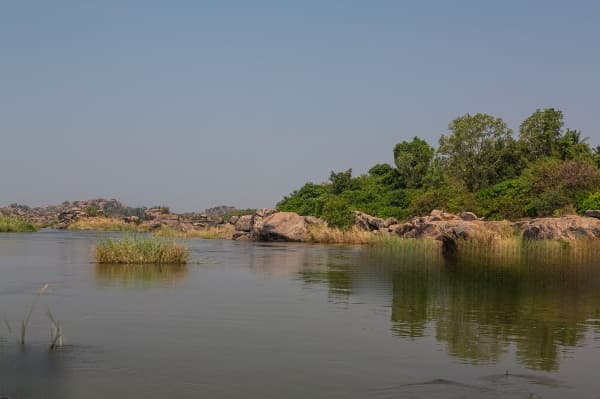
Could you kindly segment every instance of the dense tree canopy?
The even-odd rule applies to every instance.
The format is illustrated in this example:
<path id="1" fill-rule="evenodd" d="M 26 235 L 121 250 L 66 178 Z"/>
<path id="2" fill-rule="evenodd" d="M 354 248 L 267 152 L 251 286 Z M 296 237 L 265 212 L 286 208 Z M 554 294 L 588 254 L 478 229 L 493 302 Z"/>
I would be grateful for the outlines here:
<path id="1" fill-rule="evenodd" d="M 511 131 L 502 119 L 479 113 L 472 116 L 467 114 L 456 119 L 449 125 L 450 134 L 440 137 L 438 153 L 451 174 L 465 184 L 468 190 L 472 192 L 489 186 L 507 178 L 514 177 L 517 172 L 514 163 L 510 161 L 516 148 Z"/>
<path id="2" fill-rule="evenodd" d="M 537 110 L 522 123 L 520 127 L 520 140 L 525 154 L 527 154 L 529 160 L 535 160 L 544 157 L 558 156 L 559 152 L 558 141 L 561 135 L 564 124 L 562 111 L 551 108 L 541 110 Z"/>
<path id="3" fill-rule="evenodd" d="M 435 151 L 427 142 L 415 136 L 411 142 L 403 141 L 395 146 L 393 153 L 395 163 L 399 176 L 402 185 L 407 188 L 418 188 L 422 187 L 424 179 L 428 171 L 433 158 Z"/>
<path id="4" fill-rule="evenodd" d="M 451 212 L 470 211 L 491 219 L 515 218 L 536 216 L 559 215 L 600 207 L 600 145 L 592 150 L 580 131 L 569 129 L 563 130 L 563 115 L 561 111 L 550 108 L 536 111 L 521 124 L 518 140 L 513 139 L 511 130 L 502 119 L 486 114 L 463 115 L 450 122 L 447 134 L 441 136 L 437 152 L 425 141 L 417 137 L 397 144 L 393 149 L 394 166 L 385 163 L 374 165 L 366 174 L 354 177 L 351 169 L 340 172 L 331 172 L 329 181 L 321 184 L 308 183 L 282 200 L 278 205 L 278 209 L 322 217 L 333 226 L 345 228 L 352 224 L 354 210 L 359 210 L 376 216 L 403 219 L 428 213 L 433 209 L 443 209 Z"/>

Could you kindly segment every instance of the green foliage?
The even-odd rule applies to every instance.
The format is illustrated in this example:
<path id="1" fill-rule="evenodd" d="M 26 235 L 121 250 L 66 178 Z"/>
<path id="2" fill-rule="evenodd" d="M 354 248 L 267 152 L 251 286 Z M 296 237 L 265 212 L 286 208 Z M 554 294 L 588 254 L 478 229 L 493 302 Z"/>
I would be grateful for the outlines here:
<path id="1" fill-rule="evenodd" d="M 330 185 L 322 184 L 306 183 L 303 187 L 293 192 L 277 204 L 277 209 L 280 211 L 286 211 L 295 212 L 301 215 L 311 215 L 319 217 L 322 215 L 324 204 L 332 193 Z"/>
<path id="2" fill-rule="evenodd" d="M 330 174 L 330 178 L 331 186 L 333 194 L 337 195 L 347 190 L 351 189 L 353 185 L 352 176 L 352 169 L 349 169 L 343 172 L 336 173 L 332 171 Z"/>
<path id="3" fill-rule="evenodd" d="M 407 188 L 418 188 L 422 187 L 424 179 L 428 171 L 434 155 L 435 151 L 427 142 L 415 136 L 411 142 L 404 141 L 396 145 L 393 152 L 395 164 L 397 168 L 401 183 Z"/>
<path id="4" fill-rule="evenodd" d="M 99 208 L 96 206 L 89 206 L 85 208 L 84 211 L 87 215 L 91 217 L 95 217 L 99 215 Z"/>
<path id="5" fill-rule="evenodd" d="M 464 183 L 469 191 L 474 192 L 516 175 L 518 165 L 511 160 L 516 147 L 510 130 L 502 119 L 479 113 L 472 116 L 467 114 L 456 119 L 449 125 L 450 134 L 448 136 L 442 135 L 439 141 L 440 146 L 438 150 L 439 155 L 447 169 L 450 176 Z"/>
<path id="6" fill-rule="evenodd" d="M 580 203 L 578 207 L 579 211 L 594 210 L 599 210 L 600 208 L 600 191 L 596 191 L 588 196 L 582 201 Z"/>
<path id="7" fill-rule="evenodd" d="M 592 150 L 579 131 L 568 129 L 563 133 L 563 116 L 561 111 L 550 108 L 537 111 L 520 125 L 521 138 L 516 142 L 512 137 L 512 132 L 501 119 L 486 114 L 464 115 L 450 122 L 448 135 L 440 137 L 437 157 L 433 158 L 433 149 L 423 140 L 416 137 L 411 141 L 404 141 L 396 145 L 393 152 L 396 168 L 386 164 L 376 164 L 364 175 L 353 177 L 351 169 L 339 173 L 331 172 L 329 183 L 320 184 L 308 183 L 282 200 L 277 206 L 279 210 L 326 218 L 333 227 L 348 227 L 352 211 L 359 210 L 378 217 L 394 217 L 401 219 L 430 213 L 434 208 L 450 212 L 473 211 L 489 219 L 515 219 L 523 217 L 558 215 L 600 207 L 598 203 L 600 186 L 600 146 Z"/>
<path id="8" fill-rule="evenodd" d="M 561 135 L 562 129 L 564 124 L 562 111 L 551 108 L 542 110 L 538 109 L 521 124 L 520 129 L 520 142 L 526 155 L 531 162 L 544 157 L 559 157 L 558 141 Z"/>
<path id="9" fill-rule="evenodd" d="M 561 160 L 572 160 L 582 158 L 589 159 L 593 158 L 591 147 L 586 142 L 588 138 L 581 138 L 581 132 L 575 130 L 567 129 L 564 135 L 557 140 L 557 145 Z"/>
<path id="10" fill-rule="evenodd" d="M 459 212 L 465 210 L 473 210 L 475 206 L 474 195 L 466 190 L 453 186 L 448 186 L 443 188 L 421 191 L 413 200 L 408 213 L 413 216 L 419 216 L 429 214 L 433 209 L 438 209 L 450 212 Z"/>
<path id="11" fill-rule="evenodd" d="M 517 178 L 515 179 L 507 180 L 480 191 L 476 194 L 477 210 L 477 214 L 485 217 L 491 220 L 514 219 L 527 215 L 527 211 L 530 206 L 530 199 L 529 195 L 530 189 L 530 182 L 523 178 Z"/>
<path id="12" fill-rule="evenodd" d="M 18 217 L 10 216 L 6 216 L 0 215 L 0 232 L 6 233 L 7 232 L 35 232 L 37 229 L 33 224 L 26 220 Z"/>
<path id="13" fill-rule="evenodd" d="M 333 196 L 328 199 L 323 208 L 323 212 L 321 216 L 331 227 L 335 227 L 343 229 L 349 228 L 354 222 L 354 216 L 349 204 L 344 198 Z"/>

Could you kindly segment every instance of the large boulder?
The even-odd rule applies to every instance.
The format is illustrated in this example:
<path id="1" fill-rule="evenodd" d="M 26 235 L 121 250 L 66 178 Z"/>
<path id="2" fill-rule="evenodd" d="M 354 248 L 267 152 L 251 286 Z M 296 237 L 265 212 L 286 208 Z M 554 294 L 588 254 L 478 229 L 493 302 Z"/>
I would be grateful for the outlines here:
<path id="1" fill-rule="evenodd" d="M 590 217 L 570 216 L 556 218 L 539 218 L 524 222 L 517 225 L 520 229 L 524 238 L 529 239 L 574 240 L 584 238 L 600 238 L 600 219 Z"/>
<path id="2" fill-rule="evenodd" d="M 244 215 L 239 217 L 235 224 L 235 231 L 250 232 L 252 229 L 254 215 Z"/>
<path id="3" fill-rule="evenodd" d="M 298 242 L 305 241 L 308 235 L 308 223 L 305 217 L 292 212 L 277 212 L 263 219 L 260 227 L 252 238 L 262 241 L 293 241 Z"/>
<path id="4" fill-rule="evenodd" d="M 358 229 L 369 231 L 373 231 L 381 229 L 386 228 L 386 222 L 383 218 L 374 217 L 363 212 L 355 211 L 354 213 L 355 225 Z"/>

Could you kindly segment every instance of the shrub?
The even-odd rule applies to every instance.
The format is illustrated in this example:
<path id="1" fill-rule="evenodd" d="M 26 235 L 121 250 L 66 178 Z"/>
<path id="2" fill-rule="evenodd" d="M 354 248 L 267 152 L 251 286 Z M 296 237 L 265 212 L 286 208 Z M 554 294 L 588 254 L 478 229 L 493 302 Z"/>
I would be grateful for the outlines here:
<path id="1" fill-rule="evenodd" d="M 116 264 L 186 264 L 189 256 L 187 248 L 181 245 L 156 238 L 146 237 L 126 236 L 120 239 L 107 239 L 100 242 L 95 249 L 95 255 L 97 263 Z"/>
<path id="2" fill-rule="evenodd" d="M 342 229 L 346 229 L 354 224 L 354 216 L 352 210 L 351 210 L 347 201 L 340 197 L 331 197 L 324 206 L 323 211 L 321 216 L 330 226 Z"/>
<path id="3" fill-rule="evenodd" d="M 596 191 L 588 196 L 582 201 L 580 203 L 578 207 L 579 211 L 591 210 L 595 210 L 600 209 L 600 191 Z"/>

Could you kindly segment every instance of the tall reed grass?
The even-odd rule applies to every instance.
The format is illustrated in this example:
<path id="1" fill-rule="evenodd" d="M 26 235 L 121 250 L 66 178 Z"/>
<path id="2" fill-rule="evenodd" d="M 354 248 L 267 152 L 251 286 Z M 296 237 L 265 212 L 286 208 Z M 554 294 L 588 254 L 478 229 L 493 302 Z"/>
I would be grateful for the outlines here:
<path id="1" fill-rule="evenodd" d="M 106 239 L 97 244 L 95 251 L 95 256 L 97 263 L 110 264 L 186 264 L 189 257 L 189 250 L 184 246 L 171 241 L 165 241 L 159 238 L 135 236 L 126 236 L 119 239 Z"/>
<path id="2" fill-rule="evenodd" d="M 142 232 L 145 228 L 132 223 L 127 223 L 118 218 L 100 217 L 85 217 L 87 218 L 82 218 L 72 223 L 68 227 L 69 230 L 83 230 L 106 231 Z"/>
<path id="3" fill-rule="evenodd" d="M 0 215 L 0 232 L 35 232 L 37 229 L 35 225 L 28 221 L 19 217 L 11 216 Z"/>
<path id="4" fill-rule="evenodd" d="M 221 225 L 213 226 L 202 229 L 183 231 L 166 226 L 163 226 L 152 233 L 158 237 L 181 238 L 191 238 L 214 239 L 223 239 L 228 240 L 232 239 L 235 228 L 232 224 L 225 224 Z"/>

